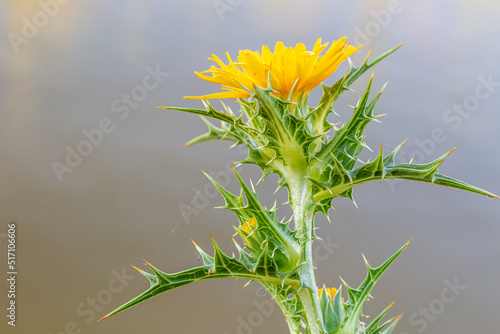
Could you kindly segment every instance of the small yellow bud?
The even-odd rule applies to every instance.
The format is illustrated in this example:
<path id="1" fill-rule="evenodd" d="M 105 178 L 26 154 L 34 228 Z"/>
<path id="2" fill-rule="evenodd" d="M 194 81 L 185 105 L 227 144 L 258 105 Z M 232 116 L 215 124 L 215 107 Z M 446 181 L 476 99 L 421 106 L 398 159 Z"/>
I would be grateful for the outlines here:
<path id="1" fill-rule="evenodd" d="M 331 288 L 326 288 L 326 293 L 330 296 L 332 304 L 333 304 L 333 300 L 335 295 L 336 295 L 337 291 L 337 289 L 333 287 Z M 324 288 L 322 288 L 318 290 L 319 296 L 320 298 L 323 292 Z"/>

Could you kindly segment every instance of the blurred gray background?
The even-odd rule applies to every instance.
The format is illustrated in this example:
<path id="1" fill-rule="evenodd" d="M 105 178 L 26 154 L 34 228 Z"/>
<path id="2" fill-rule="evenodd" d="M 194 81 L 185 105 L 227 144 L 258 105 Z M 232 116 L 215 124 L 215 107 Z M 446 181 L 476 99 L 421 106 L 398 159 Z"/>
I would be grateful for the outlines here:
<path id="1" fill-rule="evenodd" d="M 209 143 L 183 149 L 183 143 L 206 130 L 197 116 L 153 108 L 160 105 L 202 107 L 202 102 L 183 100 L 183 96 L 219 92 L 219 87 L 201 81 L 192 73 L 212 66 L 206 59 L 213 53 L 223 57 L 226 50 L 234 57 L 241 48 L 255 50 L 282 40 L 288 46 L 303 41 L 310 49 L 318 37 L 330 42 L 346 35 L 353 44 L 365 46 L 352 60 L 359 65 L 371 46 L 375 56 L 403 42 L 407 45 L 376 67 L 375 90 L 390 81 L 376 109 L 385 116 L 382 124 L 369 124 L 366 141 L 376 152 L 383 140 L 387 152 L 408 137 L 398 161 L 431 161 L 458 144 L 458 148 L 440 168 L 441 172 L 500 194 L 498 171 L 500 163 L 500 93 L 499 2 L 455 0 L 347 1 L 222 0 L 194 1 L 5 1 L 0 4 L 0 183 L 0 240 L 2 277 L 6 276 L 6 234 L 8 222 L 18 222 L 18 315 L 16 328 L 6 326 L 6 280 L 0 282 L 1 333 L 229 333 L 286 333 L 286 325 L 279 309 L 258 310 L 269 298 L 255 284 L 241 290 L 243 282 L 230 280 L 208 281 L 169 292 L 98 324 L 96 320 L 149 287 L 129 265 L 145 268 L 141 258 L 170 273 L 201 264 L 189 239 L 193 239 L 210 253 L 210 232 L 228 254 L 234 250 L 230 237 L 236 220 L 230 212 L 211 208 L 222 204 L 199 169 L 220 175 L 234 192 L 239 188 L 226 163 L 242 159 L 246 150 L 227 150 L 228 143 Z M 373 315 L 397 298 L 390 317 L 405 312 L 395 334 L 498 332 L 500 304 L 498 288 L 500 245 L 500 201 L 452 189 L 410 182 L 370 183 L 354 190 L 359 210 L 348 200 L 336 200 L 329 225 L 324 216 L 317 215 L 318 235 L 325 240 L 316 244 L 317 284 L 338 287 L 341 277 L 355 287 L 365 276 L 361 252 L 376 266 L 412 237 L 416 238 L 376 287 L 364 313 Z M 266 203 L 285 202 L 285 189 L 273 196 L 277 178 L 273 175 L 256 188 Z M 348 92 L 337 105 L 338 121 L 346 120 L 359 95 Z M 256 182 L 260 174 L 255 166 L 241 166 L 242 175 Z M 69 168 L 66 162 L 68 152 L 79 149 L 87 154 L 80 161 L 73 157 Z M 345 64 L 327 83 L 332 83 L 348 69 Z M 95 145 L 85 146 L 86 133 L 93 133 Z M 355 88 L 361 92 L 368 79 L 367 73 Z M 284 205 L 280 217 L 288 217 L 291 211 Z M 311 102 L 317 102 L 320 92 L 314 92 Z M 366 151 L 362 159 L 376 156 Z M 95 135 L 100 126 L 106 133 Z"/>

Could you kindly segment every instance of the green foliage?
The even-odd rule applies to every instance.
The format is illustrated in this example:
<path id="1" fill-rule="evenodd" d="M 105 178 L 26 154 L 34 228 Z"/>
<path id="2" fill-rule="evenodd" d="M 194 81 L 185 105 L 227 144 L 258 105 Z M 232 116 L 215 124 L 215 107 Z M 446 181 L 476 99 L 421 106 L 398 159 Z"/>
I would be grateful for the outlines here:
<path id="1" fill-rule="evenodd" d="M 343 282 L 348 294 L 348 299 L 345 303 L 342 298 L 342 285 L 332 298 L 325 292 L 327 287 L 324 287 L 320 298 L 320 302 L 325 328 L 325 332 L 329 334 L 350 334 L 354 333 L 371 334 L 383 333 L 382 330 L 389 325 L 387 333 L 392 330 L 390 324 L 397 322 L 399 318 L 394 318 L 380 324 L 383 318 L 394 303 L 390 305 L 383 311 L 367 326 L 362 320 L 362 306 L 369 297 L 371 291 L 376 283 L 394 260 L 399 256 L 409 243 L 408 242 L 380 266 L 376 268 L 371 267 L 364 257 L 367 270 L 367 276 L 356 290 Z"/>
<path id="2" fill-rule="evenodd" d="M 236 278 L 247 279 L 251 281 L 257 281 L 282 287 L 289 287 L 300 288 L 300 279 L 294 270 L 288 273 L 287 277 L 280 277 L 277 265 L 271 254 L 268 243 L 266 243 L 260 251 L 259 256 L 255 256 L 246 252 L 235 242 L 239 255 L 239 259 L 225 255 L 220 249 L 213 238 L 214 255 L 210 256 L 195 244 L 195 246 L 203 261 L 203 266 L 197 267 L 173 274 L 167 274 L 163 272 L 146 262 L 154 274 L 150 274 L 146 272 L 134 267 L 150 281 L 150 288 L 140 295 L 108 314 L 103 319 L 120 312 L 164 292 L 186 285 L 208 279 L 227 278 Z"/>
<path id="3" fill-rule="evenodd" d="M 306 93 L 296 103 L 284 100 L 269 86 L 265 88 L 254 86 L 249 99 L 237 99 L 241 109 L 237 116 L 230 108 L 223 106 L 224 111 L 217 111 L 207 101 L 204 109 L 161 107 L 199 115 L 208 127 L 208 132 L 187 142 L 186 146 L 213 140 L 223 140 L 248 147 L 248 155 L 241 163 L 256 164 L 262 169 L 262 179 L 272 173 L 278 174 L 280 186 L 288 189 L 289 201 L 294 213 L 293 221 L 281 222 L 276 217 L 276 206 L 269 210 L 262 205 L 253 186 L 247 184 L 235 169 L 235 173 L 242 190 L 237 196 L 228 191 L 207 174 L 226 202 L 221 208 L 231 210 L 237 217 L 236 232 L 240 237 L 244 247 L 235 242 L 239 258 L 226 256 L 213 240 L 214 255 L 210 256 L 195 244 L 204 265 L 173 274 L 167 274 L 148 264 L 153 274 L 137 269 L 150 281 L 150 289 L 112 312 L 108 316 L 118 313 L 154 296 L 181 286 L 207 279 L 224 278 L 240 278 L 258 282 L 264 286 L 283 311 L 291 333 L 332 334 L 390 334 L 400 317 L 382 321 L 392 304 L 366 326 L 362 321 L 362 308 L 375 284 L 408 244 L 405 245 L 379 267 L 372 268 L 366 260 L 367 276 L 356 289 L 344 283 L 348 298 L 345 303 L 342 298 L 342 286 L 332 299 L 325 292 L 320 297 L 316 286 L 311 248 L 315 237 L 314 214 L 322 211 L 327 217 L 333 201 L 336 197 L 348 197 L 353 200 L 353 187 L 367 182 L 377 180 L 404 179 L 446 186 L 498 198 L 496 195 L 466 183 L 441 174 L 438 169 L 450 151 L 434 161 L 425 164 L 395 163 L 395 156 L 401 145 L 384 157 L 382 147 L 374 160 L 363 163 L 358 158 L 363 149 L 370 149 L 365 142 L 364 130 L 372 122 L 378 122 L 379 115 L 374 114 L 375 106 L 385 87 L 370 99 L 373 75 L 347 123 L 338 128 L 326 121 L 338 99 L 364 73 L 399 48 L 399 46 L 370 61 L 369 55 L 358 69 L 351 64 L 349 71 L 332 86 L 323 85 L 323 95 L 317 107 L 308 107 Z M 220 125 L 212 124 L 207 118 L 219 121 Z"/>

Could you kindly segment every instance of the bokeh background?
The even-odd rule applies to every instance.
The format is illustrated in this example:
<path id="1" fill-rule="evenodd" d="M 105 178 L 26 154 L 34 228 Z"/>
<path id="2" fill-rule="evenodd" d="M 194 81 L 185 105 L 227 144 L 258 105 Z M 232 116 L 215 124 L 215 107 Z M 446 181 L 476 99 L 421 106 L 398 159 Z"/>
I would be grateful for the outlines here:
<path id="1" fill-rule="evenodd" d="M 246 150 L 228 149 L 226 143 L 209 143 L 183 149 L 183 143 L 206 130 L 197 116 L 153 108 L 159 105 L 201 107 L 201 102 L 182 100 L 183 96 L 218 92 L 218 87 L 201 81 L 192 73 L 212 66 L 206 59 L 213 53 L 222 56 L 226 50 L 234 57 L 241 48 L 255 50 L 282 40 L 287 46 L 302 42 L 311 48 L 318 36 L 329 42 L 344 36 L 363 49 L 351 59 L 359 65 L 371 46 L 375 56 L 403 42 L 407 45 L 376 67 L 375 90 L 390 81 L 376 109 L 385 115 L 382 124 L 369 124 L 366 141 L 376 152 L 382 140 L 387 151 L 406 139 L 399 160 L 431 161 L 458 144 L 458 148 L 441 167 L 439 171 L 499 194 L 498 167 L 500 163 L 500 93 L 499 2 L 482 0 L 306 1 L 263 0 L 133 1 L 5 1 L 0 4 L 0 240 L 2 277 L 6 276 L 6 234 L 9 221 L 18 223 L 18 294 L 17 327 L 7 326 L 5 314 L 7 287 L 5 279 L 0 280 L 1 333 L 243 333 L 286 333 L 286 326 L 279 309 L 261 313 L 256 305 L 268 300 L 256 283 L 242 290 L 243 282 L 230 280 L 209 281 L 177 289 L 100 323 L 96 320 L 147 288 L 147 282 L 128 265 L 144 268 L 141 258 L 170 273 L 200 264 L 190 239 L 210 251 L 210 232 L 226 252 L 232 252 L 232 225 L 237 222 L 230 212 L 212 209 L 223 201 L 214 195 L 200 169 L 226 177 L 232 191 L 239 189 L 226 163 L 242 159 Z M 341 277 L 355 287 L 365 275 L 361 252 L 374 264 L 380 263 L 413 236 L 415 240 L 377 285 L 364 313 L 374 315 L 397 297 L 391 316 L 404 312 L 396 334 L 496 332 L 500 326 L 498 281 L 500 272 L 500 202 L 486 197 L 432 185 L 407 182 L 373 183 L 357 187 L 355 194 L 359 210 L 348 200 L 335 201 L 330 224 L 318 214 L 318 235 L 326 241 L 317 244 L 318 285 L 339 286 Z M 84 132 L 99 128 L 103 121 L 107 132 L 81 161 L 73 160 L 73 167 L 57 177 L 53 162 L 60 163 L 86 139 Z M 349 92 L 337 103 L 338 121 L 345 121 L 359 93 Z M 277 177 L 271 176 L 256 188 L 266 202 L 273 203 Z M 245 177 L 256 181 L 261 174 L 253 165 L 239 167 Z M 327 83 L 332 83 L 348 69 L 345 64 Z M 446 290 L 446 281 L 460 285 L 455 293 Z M 369 77 L 367 73 L 355 88 L 361 92 Z M 286 201 L 285 189 L 276 194 L 279 203 Z M 157 70 L 157 81 L 146 76 Z M 376 153 L 364 152 L 362 158 L 374 157 Z M 282 217 L 291 213 L 284 205 Z"/>

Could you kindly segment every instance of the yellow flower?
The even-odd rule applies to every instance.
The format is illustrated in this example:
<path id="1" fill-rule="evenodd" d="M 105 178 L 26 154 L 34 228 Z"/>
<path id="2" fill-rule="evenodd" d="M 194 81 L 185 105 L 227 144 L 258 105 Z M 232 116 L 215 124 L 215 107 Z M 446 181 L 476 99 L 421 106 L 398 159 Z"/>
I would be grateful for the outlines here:
<path id="1" fill-rule="evenodd" d="M 269 46 L 262 46 L 262 52 L 246 50 L 240 51 L 236 61 L 232 60 L 227 52 L 228 66 L 215 55 L 208 59 L 216 62 L 219 67 L 213 66 L 208 70 L 200 73 L 195 72 L 200 78 L 211 83 L 220 84 L 222 89 L 227 91 L 201 96 L 186 96 L 185 99 L 209 99 L 232 98 L 243 98 L 252 96 L 249 92 L 254 90 L 254 84 L 266 89 L 270 80 L 271 87 L 279 97 L 292 101 L 297 101 L 303 94 L 307 94 L 328 77 L 333 74 L 340 64 L 362 47 L 350 46 L 345 37 L 332 43 L 325 53 L 321 54 L 327 47 L 328 43 L 321 44 L 321 37 L 316 42 L 312 51 L 307 51 L 304 44 L 298 43 L 295 48 L 287 47 L 281 42 L 277 42 L 274 48 L 274 53 L 270 51 Z"/>
<path id="2" fill-rule="evenodd" d="M 332 304 L 333 304 L 334 297 L 337 292 L 337 289 L 333 287 L 334 288 L 326 288 L 326 293 L 330 296 Z M 319 294 L 319 296 L 320 298 L 323 292 L 324 288 L 320 288 L 318 292 Z"/>
<path id="3" fill-rule="evenodd" d="M 257 237 L 252 233 L 256 228 L 257 226 L 257 220 L 253 217 L 251 218 L 240 226 L 240 229 L 244 231 L 249 235 L 247 236 L 251 236 L 255 238 Z M 244 237 L 245 241 L 249 246 L 250 244 L 250 243 L 247 238 L 248 237 Z"/>
<path id="4" fill-rule="evenodd" d="M 257 223 L 255 218 L 253 217 L 251 218 L 243 224 L 241 225 L 241 229 L 245 231 L 249 234 L 257 227 Z M 253 230 L 250 226 L 250 225 L 253 226 Z"/>

